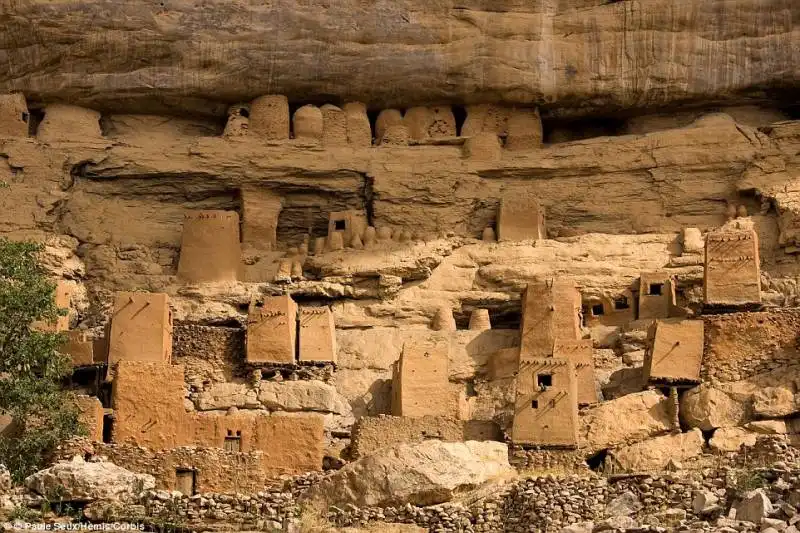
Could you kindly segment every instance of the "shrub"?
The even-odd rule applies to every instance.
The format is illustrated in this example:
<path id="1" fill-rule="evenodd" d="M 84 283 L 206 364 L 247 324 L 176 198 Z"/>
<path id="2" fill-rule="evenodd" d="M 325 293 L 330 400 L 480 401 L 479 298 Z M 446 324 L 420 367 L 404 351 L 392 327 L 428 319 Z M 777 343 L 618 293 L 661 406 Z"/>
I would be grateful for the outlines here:
<path id="1" fill-rule="evenodd" d="M 37 328 L 35 324 L 52 322 L 67 311 L 57 309 L 54 300 L 55 285 L 49 278 L 48 273 L 38 261 L 42 247 L 33 243 L 8 241 L 0 238 L 0 412 L 13 418 L 13 431 L 0 436 L 0 461 L 6 465 L 15 481 L 20 482 L 28 475 L 40 468 L 48 456 L 61 441 L 83 432 L 78 420 L 78 412 L 69 392 L 63 389 L 62 382 L 70 372 L 70 360 L 58 350 L 65 340 L 61 334 Z"/>

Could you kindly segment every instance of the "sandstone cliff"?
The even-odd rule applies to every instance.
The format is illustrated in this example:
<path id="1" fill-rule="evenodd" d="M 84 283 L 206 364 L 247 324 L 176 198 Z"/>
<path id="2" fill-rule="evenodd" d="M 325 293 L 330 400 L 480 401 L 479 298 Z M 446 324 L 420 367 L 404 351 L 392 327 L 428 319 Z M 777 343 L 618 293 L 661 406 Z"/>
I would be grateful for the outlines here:
<path id="1" fill-rule="evenodd" d="M 286 0 L 253 3 L 207 0 L 200 5 L 176 0 L 153 2 L 138 0 L 114 3 L 93 0 L 65 3 L 32 0 L 6 3 L 0 15 L 5 35 L 0 63 L 0 91 L 21 90 L 36 102 L 60 100 L 106 110 L 145 112 L 191 112 L 222 115 L 230 102 L 249 100 L 262 94 L 287 94 L 297 101 L 361 100 L 376 108 L 441 103 L 497 102 L 544 105 L 550 115 L 603 114 L 615 109 L 656 107 L 681 103 L 755 100 L 787 92 L 799 79 L 798 55 L 800 6 L 792 0 L 692 0 L 678 3 L 664 0 L 548 0 L 537 2 L 482 0 L 297 2 Z"/>

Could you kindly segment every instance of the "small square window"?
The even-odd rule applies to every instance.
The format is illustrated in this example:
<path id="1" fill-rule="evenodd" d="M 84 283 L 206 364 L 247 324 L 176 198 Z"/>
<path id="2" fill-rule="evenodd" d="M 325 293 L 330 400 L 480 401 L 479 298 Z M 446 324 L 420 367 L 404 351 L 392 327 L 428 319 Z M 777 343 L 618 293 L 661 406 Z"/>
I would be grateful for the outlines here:
<path id="1" fill-rule="evenodd" d="M 661 295 L 663 290 L 663 284 L 659 283 L 649 284 L 649 294 L 652 295 Z"/>
<path id="2" fill-rule="evenodd" d="M 593 317 L 594 316 L 602 316 L 604 313 L 604 308 L 602 304 L 596 304 L 591 307 Z"/>
<path id="3" fill-rule="evenodd" d="M 542 387 L 551 387 L 553 384 L 553 376 L 548 374 L 537 374 L 537 386 Z"/>
<path id="4" fill-rule="evenodd" d="M 334 221 L 334 229 L 340 231 L 342 231 L 346 229 L 346 221 L 344 220 L 338 220 Z"/>
<path id="5" fill-rule="evenodd" d="M 241 449 L 241 436 L 226 436 L 224 442 L 224 450 L 230 452 L 239 452 Z"/>
<path id="6" fill-rule="evenodd" d="M 614 306 L 616 310 L 622 310 L 629 309 L 630 307 L 627 296 L 621 296 L 617 298 L 616 298 L 614 302 Z"/>
<path id="7" fill-rule="evenodd" d="M 534 409 L 538 409 L 538 400 L 532 400 L 531 403 L 531 408 Z"/>

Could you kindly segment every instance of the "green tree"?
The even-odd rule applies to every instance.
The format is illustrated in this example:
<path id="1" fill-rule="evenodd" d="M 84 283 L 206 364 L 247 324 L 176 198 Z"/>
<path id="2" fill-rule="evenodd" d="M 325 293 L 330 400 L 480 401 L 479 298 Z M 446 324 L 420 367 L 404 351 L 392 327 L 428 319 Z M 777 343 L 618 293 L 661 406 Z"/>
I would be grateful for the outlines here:
<path id="1" fill-rule="evenodd" d="M 24 242 L 12 242 L 0 237 L 0 412 L 13 417 L 15 430 L 9 435 L 0 436 L 0 461 L 7 466 L 15 481 L 19 482 L 40 467 L 59 443 L 70 437 L 84 432 L 78 420 L 78 412 L 70 392 L 62 388 L 63 381 L 70 371 L 70 359 L 59 351 L 64 341 L 62 334 L 47 331 L 34 325 L 53 322 L 67 311 L 57 309 L 54 299 L 55 286 L 39 261 L 40 245 Z"/>

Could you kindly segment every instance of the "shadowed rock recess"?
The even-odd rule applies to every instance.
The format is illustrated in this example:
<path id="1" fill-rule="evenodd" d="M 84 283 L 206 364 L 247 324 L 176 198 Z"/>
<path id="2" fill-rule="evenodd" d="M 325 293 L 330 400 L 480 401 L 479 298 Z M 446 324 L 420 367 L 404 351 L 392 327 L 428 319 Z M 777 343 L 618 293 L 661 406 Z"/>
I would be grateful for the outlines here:
<path id="1" fill-rule="evenodd" d="M 5 3 L 0 20 L 0 238 L 43 243 L 42 261 L 57 284 L 54 299 L 67 312 L 47 329 L 63 332 L 74 372 L 64 385 L 73 391 L 87 434 L 62 443 L 46 468 L 14 487 L 5 468 L 0 469 L 0 518 L 48 522 L 130 521 L 184 531 L 411 532 L 787 531 L 800 530 L 800 108 L 800 3 L 791 0 L 291 1 L 31 1 Z M 13 420 L 4 417 L 2 438 L 13 438 Z"/>

